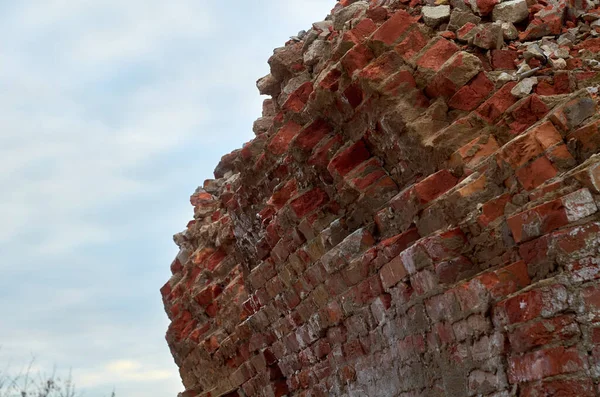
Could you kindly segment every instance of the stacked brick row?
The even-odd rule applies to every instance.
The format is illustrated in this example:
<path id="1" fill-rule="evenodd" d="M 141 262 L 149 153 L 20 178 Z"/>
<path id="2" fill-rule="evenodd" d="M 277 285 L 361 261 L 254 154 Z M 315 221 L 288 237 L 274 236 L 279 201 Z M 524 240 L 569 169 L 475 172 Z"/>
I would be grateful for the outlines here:
<path id="1" fill-rule="evenodd" d="M 593 2 L 529 2 L 523 14 L 519 0 L 435 3 L 378 0 L 338 2 L 331 16 L 289 41 L 270 58 L 271 73 L 258 81 L 259 92 L 272 96 L 264 102 L 262 117 L 253 124 L 256 138 L 224 157 L 209 180 L 191 196 L 195 219 L 174 239 L 181 249 L 171 268 L 173 276 L 161 290 L 170 325 L 166 336 L 186 389 L 181 397 L 234 396 L 560 396 L 600 396 L 600 155 L 600 119 L 597 92 L 600 43 L 600 10 Z M 510 17 L 520 15 L 508 25 L 496 16 Z"/>

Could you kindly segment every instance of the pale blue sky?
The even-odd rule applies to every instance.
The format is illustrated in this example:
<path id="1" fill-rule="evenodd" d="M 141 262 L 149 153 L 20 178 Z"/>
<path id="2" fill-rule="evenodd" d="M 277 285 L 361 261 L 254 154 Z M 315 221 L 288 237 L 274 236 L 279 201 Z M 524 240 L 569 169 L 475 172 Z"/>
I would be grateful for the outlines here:
<path id="1" fill-rule="evenodd" d="M 170 237 L 181 230 L 193 215 L 188 196 L 211 175 L 220 157 L 252 138 L 251 124 L 260 114 L 262 99 L 255 87 L 255 80 L 268 72 L 267 60 L 274 49 L 314 21 L 323 19 L 336 2 L 332 0 L 271 0 L 226 2 L 199 0 L 36 0 L 0 1 L 0 239 L 0 368 L 9 363 L 17 370 L 35 354 L 38 368 L 49 372 L 54 364 L 63 371 L 72 366 L 74 379 L 87 397 L 103 397 L 115 386 L 119 397 L 174 397 L 181 389 L 179 376 L 163 337 L 168 324 L 158 290 L 170 276 L 169 265 L 177 250 Z"/>

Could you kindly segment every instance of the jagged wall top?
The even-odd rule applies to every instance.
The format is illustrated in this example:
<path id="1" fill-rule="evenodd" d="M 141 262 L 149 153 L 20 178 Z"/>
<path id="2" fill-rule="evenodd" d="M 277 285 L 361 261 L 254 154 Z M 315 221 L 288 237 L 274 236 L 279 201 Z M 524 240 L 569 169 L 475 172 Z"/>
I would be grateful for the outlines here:
<path id="1" fill-rule="evenodd" d="M 166 337 L 186 388 L 183 396 L 363 395 L 376 396 L 538 396 L 562 393 L 596 397 L 600 375 L 600 336 L 600 219 L 598 209 L 600 199 L 600 117 L 597 113 L 600 51 L 600 7 L 593 1 L 489 0 L 427 2 L 378 0 L 338 3 L 329 17 L 294 37 L 270 57 L 271 73 L 257 81 L 260 93 L 271 95 L 254 127 L 256 138 L 223 158 L 210 179 L 191 196 L 195 217 L 175 239 L 181 250 L 171 267 L 173 275 L 160 291 L 171 322 Z"/>

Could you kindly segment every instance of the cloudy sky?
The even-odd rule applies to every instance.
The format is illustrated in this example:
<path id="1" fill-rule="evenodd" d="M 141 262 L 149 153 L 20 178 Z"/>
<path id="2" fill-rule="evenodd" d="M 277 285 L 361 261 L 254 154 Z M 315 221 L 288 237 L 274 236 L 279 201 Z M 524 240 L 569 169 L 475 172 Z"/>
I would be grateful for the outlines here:
<path id="1" fill-rule="evenodd" d="M 266 61 L 274 48 L 283 45 L 289 36 L 323 18 L 334 4 L 333 0 L 271 0 L 226 2 L 199 0 L 26 0 L 0 2 L 0 252 L 0 368 L 20 369 L 34 355 L 37 369 L 49 372 L 55 364 L 61 374 L 73 368 L 73 378 L 86 397 L 106 397 L 115 386 L 118 397 L 174 397 L 181 389 L 179 376 L 163 337 L 168 324 L 158 290 L 170 276 L 169 265 L 177 250 L 170 237 L 181 230 L 192 216 L 189 195 L 210 176 L 220 157 L 252 138 L 251 124 L 260 114 L 262 100 L 255 87 L 255 80 L 269 71 Z"/>

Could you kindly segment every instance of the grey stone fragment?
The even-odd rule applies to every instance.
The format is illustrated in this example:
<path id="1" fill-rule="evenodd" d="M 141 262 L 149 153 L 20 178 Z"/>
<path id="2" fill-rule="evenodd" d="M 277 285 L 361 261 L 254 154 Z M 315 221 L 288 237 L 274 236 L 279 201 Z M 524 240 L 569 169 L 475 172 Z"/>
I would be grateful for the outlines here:
<path id="1" fill-rule="evenodd" d="M 581 17 L 584 21 L 589 22 L 595 21 L 599 19 L 600 19 L 600 15 L 599 14 L 591 13 L 586 13 L 582 15 L 581 16 Z"/>
<path id="2" fill-rule="evenodd" d="M 310 45 L 308 49 L 304 54 L 303 60 L 305 65 L 310 66 L 317 64 L 320 60 L 327 57 L 330 52 L 330 48 L 331 44 L 329 42 L 321 40 L 316 40 Z"/>
<path id="3" fill-rule="evenodd" d="M 545 54 L 544 50 L 536 43 L 529 45 L 525 51 L 524 50 L 523 56 L 525 60 L 529 60 L 533 58 L 540 60 L 543 64 L 547 63 L 547 54 Z"/>
<path id="4" fill-rule="evenodd" d="M 461 87 L 466 84 L 482 70 L 482 62 L 478 57 L 465 51 L 462 51 L 452 56 L 442 67 L 443 68 L 449 67 L 446 65 L 452 65 L 454 61 L 458 56 L 462 56 L 462 62 L 461 66 L 452 68 L 447 76 L 457 87 Z"/>
<path id="5" fill-rule="evenodd" d="M 504 42 L 503 32 L 501 24 L 496 23 L 490 23 L 479 26 L 480 30 L 475 36 L 472 44 L 483 49 L 497 49 L 501 48 Z"/>
<path id="6" fill-rule="evenodd" d="M 369 6 L 368 2 L 364 1 L 358 1 L 348 6 L 343 8 L 336 12 L 333 16 L 333 28 L 336 30 L 342 30 L 346 22 L 360 15 L 365 13 Z"/>
<path id="7" fill-rule="evenodd" d="M 273 123 L 273 117 L 261 117 L 256 120 L 253 124 L 253 132 L 257 135 L 267 132 Z"/>
<path id="8" fill-rule="evenodd" d="M 554 50 L 554 54 L 557 58 L 566 59 L 570 58 L 570 54 L 568 50 L 564 48 L 558 48 L 555 52 Z"/>
<path id="9" fill-rule="evenodd" d="M 322 256 L 321 261 L 327 273 L 331 274 L 345 266 L 357 255 L 362 252 L 368 247 L 372 240 L 372 236 L 367 229 L 363 228 L 357 230 L 348 236 L 336 246 Z"/>
<path id="10" fill-rule="evenodd" d="M 538 84 L 538 79 L 535 77 L 529 77 L 522 80 L 511 90 L 511 94 L 517 97 L 522 98 L 528 95 L 532 92 L 534 86 Z"/>
<path id="11" fill-rule="evenodd" d="M 517 23 L 522 21 L 529 16 L 529 12 L 528 5 L 526 0 L 509 0 L 511 1 L 502 2 L 496 5 L 493 10 L 492 15 L 492 19 L 495 21 L 499 21 Z"/>
<path id="12" fill-rule="evenodd" d="M 576 34 L 572 31 L 568 31 L 568 32 L 563 34 L 558 38 L 557 43 L 560 46 L 565 46 L 572 47 L 577 40 Z"/>
<path id="13" fill-rule="evenodd" d="M 515 40 L 518 38 L 518 31 L 512 22 L 503 22 L 501 26 L 502 26 L 502 28 L 504 40 L 510 41 Z"/>
<path id="14" fill-rule="evenodd" d="M 470 10 L 466 11 L 461 10 L 457 9 L 454 9 L 451 14 L 449 23 L 448 30 L 455 31 L 459 29 L 467 23 L 470 22 L 477 25 L 481 22 L 481 18 L 472 13 Z"/>
<path id="15" fill-rule="evenodd" d="M 307 50 L 312 43 L 318 38 L 319 34 L 318 30 L 312 29 L 307 33 L 307 34 L 304 40 L 303 51 L 307 51 Z"/>
<path id="16" fill-rule="evenodd" d="M 467 32 L 468 33 L 464 33 L 461 35 L 457 35 L 457 39 L 462 42 L 467 42 L 467 43 L 472 45 L 476 36 L 483 30 L 483 26 L 479 25 L 474 27 Z"/>
<path id="17" fill-rule="evenodd" d="M 283 88 L 278 98 L 278 102 L 280 106 L 283 105 L 288 98 L 290 94 L 296 90 L 303 84 L 311 80 L 310 76 L 308 72 L 304 72 L 292 78 L 291 78 Z"/>
<path id="18" fill-rule="evenodd" d="M 324 31 L 319 34 L 318 39 L 322 40 L 326 40 L 331 33 L 332 32 L 327 31 Z"/>
<path id="19" fill-rule="evenodd" d="M 268 60 L 271 70 L 271 74 L 277 79 L 281 81 L 291 74 L 294 74 L 293 69 L 294 66 L 302 61 L 302 46 L 299 42 L 294 44 L 277 48 L 273 51 L 273 55 Z"/>
<path id="20" fill-rule="evenodd" d="M 274 96 L 279 94 L 280 90 L 280 83 L 273 75 L 269 74 L 257 80 L 257 87 L 261 95 L 270 95 Z"/>
<path id="21" fill-rule="evenodd" d="M 330 27 L 334 26 L 333 25 L 333 22 L 330 20 L 324 20 L 326 21 L 322 21 L 313 23 L 313 28 L 317 30 L 328 31 Z"/>
<path id="22" fill-rule="evenodd" d="M 448 21 L 450 17 L 450 5 L 441 5 L 439 6 L 423 6 L 422 11 L 423 19 L 426 25 L 434 28 L 438 26 L 444 22 Z"/>
<path id="23" fill-rule="evenodd" d="M 562 70 L 566 69 L 567 65 L 565 59 L 561 58 L 554 60 L 552 64 L 553 68 L 558 70 Z"/>
<path id="24" fill-rule="evenodd" d="M 453 10 L 466 10 L 470 12 L 471 10 L 470 6 L 466 4 L 465 4 L 464 0 L 449 0 L 449 2 Z"/>
<path id="25" fill-rule="evenodd" d="M 511 81 L 515 81 L 516 79 L 516 77 L 511 74 L 504 72 L 502 72 L 497 78 L 496 80 L 499 82 L 504 83 Z"/>
<path id="26" fill-rule="evenodd" d="M 596 107 L 594 99 L 590 97 L 584 97 L 578 99 L 578 100 L 565 106 L 564 112 L 567 122 L 568 128 L 576 128 L 582 124 L 586 119 L 596 114 Z"/>

